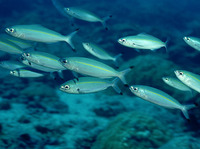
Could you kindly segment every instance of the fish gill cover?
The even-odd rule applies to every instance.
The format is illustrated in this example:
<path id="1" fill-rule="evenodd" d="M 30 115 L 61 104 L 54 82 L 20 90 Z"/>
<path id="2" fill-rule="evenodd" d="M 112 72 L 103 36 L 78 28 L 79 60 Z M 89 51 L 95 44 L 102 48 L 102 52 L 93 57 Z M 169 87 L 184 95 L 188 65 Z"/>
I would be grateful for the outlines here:
<path id="1" fill-rule="evenodd" d="M 0 24 L 1 29 L 0 42 L 0 134 L 0 149 L 7 149 L 107 149 L 143 149 L 156 148 L 163 149 L 167 148 L 196 149 L 200 148 L 200 120 L 200 112 L 199 108 L 200 98 L 199 94 L 200 80 L 200 52 L 200 12 L 199 8 L 200 2 L 195 0 L 167 0 L 163 1 L 151 0 L 147 1 L 141 0 L 113 0 L 109 1 L 99 0 L 75 0 L 71 1 L 61 0 L 22 0 L 18 1 L 8 0 L 0 0 Z M 172 77 L 177 79 L 170 86 L 163 81 L 163 77 L 167 78 Z M 147 91 L 141 92 L 136 85 L 141 85 Z M 179 90 L 184 84 L 188 91 Z M 88 48 L 87 43 L 91 43 L 95 45 Z M 180 111 L 184 111 L 188 121 Z"/>

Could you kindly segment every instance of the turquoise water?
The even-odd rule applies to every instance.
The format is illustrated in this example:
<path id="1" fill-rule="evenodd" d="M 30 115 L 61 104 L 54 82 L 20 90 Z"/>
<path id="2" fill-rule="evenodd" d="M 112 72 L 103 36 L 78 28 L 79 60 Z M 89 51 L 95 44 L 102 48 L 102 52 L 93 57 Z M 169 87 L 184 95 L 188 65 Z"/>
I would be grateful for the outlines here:
<path id="1" fill-rule="evenodd" d="M 68 94 L 59 90 L 61 84 L 74 78 L 74 76 L 69 69 L 63 71 L 64 78 L 61 78 L 57 72 L 53 77 L 49 74 L 38 78 L 23 78 L 12 76 L 9 70 L 1 68 L 0 79 L 0 149 L 111 149 L 165 149 L 172 148 L 195 149 L 200 148 L 200 134 L 199 129 L 200 123 L 199 119 L 200 115 L 199 107 L 189 110 L 190 121 L 188 122 L 180 111 L 176 109 L 169 109 L 150 103 L 139 98 L 132 94 L 128 88 L 119 81 L 118 85 L 124 95 L 119 95 L 110 87 L 106 90 L 95 93 L 83 94 Z M 16 25 L 40 24 L 63 35 L 67 35 L 79 28 L 78 32 L 72 39 L 77 52 L 73 52 L 70 46 L 64 42 L 50 43 L 34 42 L 36 51 L 46 52 L 54 55 L 60 58 L 71 57 L 85 57 L 97 60 L 110 66 L 119 71 L 129 68 L 131 66 L 135 67 L 126 75 L 126 79 L 129 85 L 138 84 L 150 86 L 157 88 L 167 93 L 183 104 L 198 104 L 200 100 L 199 93 L 193 90 L 193 95 L 187 92 L 177 90 L 165 84 L 162 80 L 162 76 L 171 76 L 175 77 L 174 70 L 181 69 L 200 74 L 199 61 L 200 63 L 200 52 L 196 50 L 184 42 L 183 37 L 188 36 L 200 37 L 200 25 L 199 6 L 200 2 L 193 0 L 174 1 L 170 0 L 162 1 L 151 0 L 147 1 L 139 0 L 118 0 L 106 1 L 76 0 L 72 1 L 58 0 L 60 8 L 67 7 L 80 7 L 94 13 L 102 18 L 112 16 L 106 23 L 109 30 L 105 30 L 100 22 L 89 22 L 69 17 L 68 15 L 64 16 L 56 9 L 51 0 L 22 0 L 18 1 L 6 0 L 0 0 L 0 20 L 1 34 L 6 34 L 5 28 Z M 158 38 L 163 42 L 167 41 L 167 53 L 164 47 L 160 48 L 155 51 L 147 50 L 137 50 L 119 44 L 117 40 L 122 37 L 139 34 L 144 33 L 152 35 Z M 93 42 L 99 45 L 112 56 L 122 53 L 122 56 L 119 61 L 119 68 L 114 65 L 112 61 L 101 60 L 87 52 L 82 46 L 82 42 Z M 0 57 L 1 61 L 10 60 L 19 61 L 20 54 L 16 55 L 0 51 Z M 84 76 L 79 73 L 79 77 Z"/>

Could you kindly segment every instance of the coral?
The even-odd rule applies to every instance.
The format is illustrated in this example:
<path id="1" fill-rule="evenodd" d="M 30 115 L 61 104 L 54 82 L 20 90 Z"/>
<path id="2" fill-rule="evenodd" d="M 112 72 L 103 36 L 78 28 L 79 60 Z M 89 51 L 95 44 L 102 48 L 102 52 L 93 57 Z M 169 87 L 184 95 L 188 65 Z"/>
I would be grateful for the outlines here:
<path id="1" fill-rule="evenodd" d="M 168 141 L 172 135 L 172 132 L 167 129 L 167 126 L 165 126 L 160 122 L 152 117 L 146 115 L 140 114 L 133 112 L 129 112 L 131 113 L 125 113 L 118 116 L 113 120 L 111 122 L 105 130 L 98 135 L 97 139 L 92 148 L 93 149 L 134 149 L 153 148 L 157 148 L 159 147 Z"/>

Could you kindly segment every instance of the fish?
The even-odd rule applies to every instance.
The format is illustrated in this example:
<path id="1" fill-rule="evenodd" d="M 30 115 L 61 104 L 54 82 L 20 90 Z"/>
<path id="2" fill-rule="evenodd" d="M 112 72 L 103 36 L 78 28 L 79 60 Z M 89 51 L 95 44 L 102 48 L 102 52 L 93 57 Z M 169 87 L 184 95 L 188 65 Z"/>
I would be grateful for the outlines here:
<path id="1" fill-rule="evenodd" d="M 124 46 L 132 48 L 141 49 L 146 49 L 154 51 L 162 47 L 165 47 L 167 50 L 167 45 L 166 47 L 167 42 L 168 41 L 164 42 L 157 38 L 151 35 L 144 33 L 140 33 L 140 34 L 133 36 L 129 36 L 123 37 L 118 39 L 118 43 L 119 43 Z"/>
<path id="2" fill-rule="evenodd" d="M 116 92 L 120 94 L 122 94 L 122 93 L 118 86 L 117 87 L 118 78 L 116 78 L 112 81 L 109 81 L 105 79 L 102 79 L 94 77 L 81 77 L 77 79 L 70 80 L 64 83 L 60 86 L 60 90 L 67 93 L 77 94 L 81 94 L 92 93 L 102 91 L 108 88 L 109 87 L 113 87 Z"/>
<path id="3" fill-rule="evenodd" d="M 184 70 L 175 70 L 174 72 L 178 79 L 186 85 L 191 88 L 200 93 L 200 75 Z"/>
<path id="4" fill-rule="evenodd" d="M 17 25 L 10 27 L 6 28 L 5 30 L 8 34 L 21 39 L 33 41 L 38 42 L 51 43 L 55 43 L 60 41 L 64 41 L 68 43 L 71 47 L 73 51 L 76 51 L 74 45 L 71 40 L 71 39 L 78 31 L 78 29 L 75 31 L 66 36 L 62 35 L 59 33 L 55 31 L 49 29 L 41 25 L 37 24 L 32 24 L 34 25 Z"/>
<path id="5" fill-rule="evenodd" d="M 21 62 L 25 65 L 33 68 L 39 70 L 46 72 L 53 72 L 58 71 L 58 70 L 50 68 L 40 65 L 39 65 L 35 63 L 33 63 L 24 58 L 21 58 Z"/>
<path id="6" fill-rule="evenodd" d="M 9 60 L 5 61 L 0 61 L 0 67 L 10 70 L 14 70 L 14 69 L 26 67 L 25 65 L 17 61 Z"/>
<path id="7" fill-rule="evenodd" d="M 170 86 L 182 91 L 188 91 L 192 93 L 192 90 L 178 79 L 173 77 L 162 77 L 162 80 L 167 84 Z"/>
<path id="8" fill-rule="evenodd" d="M 17 45 L 23 49 L 27 49 L 31 48 L 35 46 L 35 43 L 25 40 L 24 40 L 17 38 L 16 38 L 12 36 L 10 36 L 6 34 L 2 34 L 1 33 L 0 38 L 3 38 L 10 41 L 11 42 L 12 42 Z"/>
<path id="9" fill-rule="evenodd" d="M 183 37 L 183 39 L 188 45 L 197 50 L 200 51 L 200 38 L 190 36 L 188 37 L 184 36 L 186 37 Z"/>
<path id="10" fill-rule="evenodd" d="M 67 57 L 69 58 L 64 58 L 60 59 L 61 64 L 68 69 L 72 71 L 74 71 L 81 74 L 94 77 L 103 78 L 108 78 L 117 77 L 126 85 L 124 86 L 128 86 L 127 82 L 125 78 L 125 76 L 133 67 L 133 66 L 120 72 L 109 66 L 101 62 L 91 59 L 83 57 Z"/>
<path id="11" fill-rule="evenodd" d="M 10 41 L 6 39 L 2 38 L 0 38 L 0 50 L 6 52 L 10 54 L 22 54 L 23 53 L 23 49 L 17 45 Z"/>
<path id="12" fill-rule="evenodd" d="M 190 109 L 195 107 L 195 105 L 193 104 L 187 105 L 183 105 L 181 104 L 175 99 L 171 96 L 164 92 L 160 90 L 149 86 L 139 85 L 133 85 L 129 87 L 129 88 L 133 94 L 141 98 L 150 102 L 166 108 L 173 109 L 177 109 L 181 110 L 186 119 L 190 120 L 189 119 L 189 116 L 187 111 Z"/>
<path id="13" fill-rule="evenodd" d="M 12 70 L 10 71 L 10 75 L 17 76 L 15 77 L 30 78 L 41 77 L 45 75 L 45 73 L 44 72 L 29 68 L 17 68 L 19 69 Z"/>
<path id="14" fill-rule="evenodd" d="M 77 7 L 67 7 L 69 8 L 64 8 L 65 11 L 68 15 L 78 19 L 90 22 L 100 22 L 107 31 L 108 29 L 108 28 L 106 24 L 106 21 L 113 16 L 110 16 L 112 15 L 102 18 L 101 18 L 95 14 L 87 10 Z"/>
<path id="15" fill-rule="evenodd" d="M 36 64 L 47 68 L 50 69 L 54 69 L 54 71 L 65 70 L 66 68 L 61 64 L 59 60 L 60 60 L 60 58 L 52 54 L 44 52 L 36 51 L 31 51 L 29 52 L 25 52 L 22 54 L 22 58 L 23 57 L 28 60 L 28 61 Z"/>
<path id="16" fill-rule="evenodd" d="M 85 49 L 86 50 L 91 54 L 95 56 L 100 59 L 105 60 L 109 60 L 113 61 L 116 65 L 118 65 L 117 62 L 118 58 L 123 55 L 121 54 L 119 54 L 115 56 L 114 57 L 109 55 L 105 50 L 96 44 L 92 43 L 88 43 L 84 42 L 82 44 Z"/>

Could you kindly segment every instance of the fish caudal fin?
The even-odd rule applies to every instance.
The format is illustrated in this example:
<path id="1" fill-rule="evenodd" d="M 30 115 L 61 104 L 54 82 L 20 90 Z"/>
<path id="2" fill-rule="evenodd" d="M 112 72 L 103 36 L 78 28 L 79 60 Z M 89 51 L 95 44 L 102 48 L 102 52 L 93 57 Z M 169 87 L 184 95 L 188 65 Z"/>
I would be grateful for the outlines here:
<path id="1" fill-rule="evenodd" d="M 114 90 L 118 93 L 122 95 L 122 93 L 120 89 L 117 84 L 119 80 L 119 78 L 115 78 L 112 82 L 112 86 Z"/>
<path id="2" fill-rule="evenodd" d="M 117 55 L 116 55 L 113 60 L 116 67 L 119 67 L 118 61 L 119 59 L 122 55 L 121 53 Z"/>
<path id="3" fill-rule="evenodd" d="M 71 47 L 74 52 L 76 52 L 74 45 L 72 42 L 72 40 L 71 40 L 74 35 L 80 30 L 78 29 L 75 30 L 75 31 L 66 36 L 65 40 Z"/>
<path id="4" fill-rule="evenodd" d="M 101 22 L 103 26 L 107 31 L 108 29 L 106 22 L 108 20 L 113 16 L 111 15 L 109 16 L 107 16 L 103 18 Z"/>
<path id="5" fill-rule="evenodd" d="M 118 73 L 120 74 L 118 76 L 125 86 L 128 86 L 127 82 L 125 78 L 125 75 L 129 72 L 135 67 L 133 66 L 129 67 L 129 68 L 124 70 Z"/>
<path id="6" fill-rule="evenodd" d="M 165 46 L 164 46 L 166 50 L 166 53 L 168 53 L 168 46 L 169 38 L 167 38 L 167 40 L 165 42 Z"/>
<path id="7" fill-rule="evenodd" d="M 196 105 L 194 104 L 190 104 L 192 105 L 184 105 L 181 109 L 181 110 L 183 113 L 183 114 L 187 120 L 191 119 L 189 117 L 188 111 L 187 113 L 188 110 L 196 107 Z"/>

